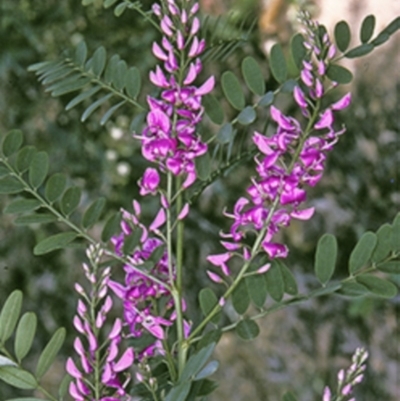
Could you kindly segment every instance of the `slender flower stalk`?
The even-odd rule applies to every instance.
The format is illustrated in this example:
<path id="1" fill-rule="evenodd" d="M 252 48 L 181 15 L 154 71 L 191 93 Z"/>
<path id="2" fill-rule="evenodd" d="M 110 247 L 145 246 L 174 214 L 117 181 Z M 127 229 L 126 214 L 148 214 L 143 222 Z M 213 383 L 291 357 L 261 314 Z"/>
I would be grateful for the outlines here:
<path id="1" fill-rule="evenodd" d="M 68 358 L 66 366 L 67 371 L 73 379 L 70 384 L 69 391 L 71 397 L 76 401 L 118 401 L 131 400 L 125 389 L 130 380 L 130 376 L 127 372 L 134 362 L 134 350 L 130 347 L 126 348 L 121 356 L 120 345 L 122 338 L 122 320 L 118 318 L 114 320 L 112 327 L 103 341 L 104 327 L 107 320 L 107 316 L 113 305 L 112 299 L 108 293 L 108 289 L 110 278 L 110 268 L 101 269 L 97 268 L 103 251 L 97 246 L 91 246 L 86 253 L 91 265 L 83 264 L 84 274 L 92 287 L 89 293 L 78 283 L 74 286 L 80 296 L 77 309 L 77 314 L 74 318 L 73 322 L 76 329 L 79 333 L 74 342 L 74 348 L 80 363 L 75 362 L 73 358 Z"/>

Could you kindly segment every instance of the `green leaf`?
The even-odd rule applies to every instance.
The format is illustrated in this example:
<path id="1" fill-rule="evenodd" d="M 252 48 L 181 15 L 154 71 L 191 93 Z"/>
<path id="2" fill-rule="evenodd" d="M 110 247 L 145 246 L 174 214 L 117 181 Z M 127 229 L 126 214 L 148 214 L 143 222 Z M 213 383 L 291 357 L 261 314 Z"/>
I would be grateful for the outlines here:
<path id="1" fill-rule="evenodd" d="M 345 52 L 350 44 L 351 36 L 350 28 L 347 22 L 345 21 L 339 21 L 341 22 L 337 23 L 334 29 L 334 34 L 336 43 L 338 48 L 341 52 Z"/>
<path id="2" fill-rule="evenodd" d="M 38 384 L 34 376 L 30 373 L 17 367 L 9 366 L 0 367 L 0 379 L 13 386 L 20 389 L 32 390 L 37 388 Z"/>
<path id="3" fill-rule="evenodd" d="M 298 291 L 297 283 L 293 274 L 287 266 L 282 262 L 278 260 L 277 262 L 281 272 L 284 285 L 284 292 L 290 295 L 297 295 Z"/>
<path id="4" fill-rule="evenodd" d="M 398 30 L 400 29 L 400 18 L 398 15 L 381 33 L 371 42 L 374 46 L 378 46 L 386 42 L 390 37 L 393 34 Z"/>
<path id="5" fill-rule="evenodd" d="M 286 392 L 283 397 L 282 400 L 283 401 L 297 401 L 297 399 L 294 394 L 290 392 Z"/>
<path id="6" fill-rule="evenodd" d="M 49 85 L 55 83 L 56 81 L 60 81 L 65 79 L 69 76 L 74 73 L 74 70 L 69 66 L 61 66 L 63 67 L 57 69 L 54 73 L 48 75 L 43 79 L 41 83 L 44 85 Z"/>
<path id="7" fill-rule="evenodd" d="M 392 228 L 392 236 L 391 240 L 392 250 L 395 251 L 400 252 L 400 213 L 398 213 L 393 223 Z"/>
<path id="8" fill-rule="evenodd" d="M 204 379 L 206 380 L 201 381 L 199 390 L 196 392 L 197 396 L 206 396 L 212 393 L 218 386 L 218 385 L 215 381 L 207 379 Z"/>
<path id="9" fill-rule="evenodd" d="M 113 95 L 112 93 L 102 96 L 102 97 L 92 104 L 86 109 L 82 115 L 81 120 L 81 122 L 85 122 L 90 116 L 94 111 L 111 98 Z"/>
<path id="10" fill-rule="evenodd" d="M 22 131 L 18 130 L 11 130 L 11 131 L 7 133 L 2 143 L 2 152 L 6 158 L 17 152 L 22 145 L 23 141 L 23 136 Z"/>
<path id="11" fill-rule="evenodd" d="M 36 376 L 39 380 L 45 374 L 53 363 L 56 357 L 64 342 L 66 334 L 66 330 L 63 328 L 59 328 L 54 334 L 50 340 L 41 354 L 38 361 L 36 369 Z"/>
<path id="12" fill-rule="evenodd" d="M 353 74 L 347 69 L 344 67 L 338 65 L 332 64 L 328 67 L 327 71 L 327 75 L 329 79 L 340 84 L 347 84 L 351 82 L 353 78 Z"/>
<path id="13" fill-rule="evenodd" d="M 241 66 L 244 79 L 249 89 L 255 94 L 261 96 L 265 93 L 265 81 L 261 69 L 259 65 L 253 57 L 247 56 L 243 61 Z"/>
<path id="14" fill-rule="evenodd" d="M 264 306 L 267 296 L 267 288 L 265 279 L 261 275 L 256 274 L 250 276 L 245 279 L 247 287 L 247 291 L 249 295 L 251 300 L 257 307 L 261 308 Z"/>
<path id="15" fill-rule="evenodd" d="M 48 88 L 54 98 L 68 93 L 76 91 L 83 88 L 85 86 L 91 81 L 91 79 L 86 77 L 82 77 L 72 82 L 61 81 L 60 85 L 57 85 L 57 87 L 53 89 Z"/>
<path id="16" fill-rule="evenodd" d="M 381 45 L 390 39 L 390 35 L 387 33 L 382 32 L 370 43 L 372 44 L 376 47 Z"/>
<path id="17" fill-rule="evenodd" d="M 102 231 L 101 238 L 102 242 L 108 242 L 113 235 L 120 229 L 121 213 L 119 212 L 109 217 Z"/>
<path id="18" fill-rule="evenodd" d="M 210 331 L 203 334 L 198 344 L 197 345 L 197 350 L 204 348 L 213 343 L 217 344 L 221 338 L 223 332 L 219 329 L 215 329 Z"/>
<path id="19" fill-rule="evenodd" d="M 377 237 L 375 233 L 369 232 L 365 232 L 362 236 L 351 253 L 349 260 L 349 273 L 352 275 L 366 265 L 371 258 L 373 252 L 377 242 Z"/>
<path id="20" fill-rule="evenodd" d="M 223 125 L 217 134 L 217 139 L 221 144 L 225 144 L 229 143 L 233 140 L 234 136 L 234 132 L 233 127 L 231 123 L 227 123 Z"/>
<path id="21" fill-rule="evenodd" d="M 400 261 L 398 260 L 396 261 L 391 261 L 380 264 L 377 265 L 377 269 L 383 272 L 391 274 L 400 274 Z"/>
<path id="22" fill-rule="evenodd" d="M 16 178 L 11 176 L 7 176 L 5 177 L 0 179 L 0 194 L 15 194 L 20 192 L 24 190 L 24 185 Z"/>
<path id="23" fill-rule="evenodd" d="M 307 52 L 306 48 L 304 46 L 304 38 L 302 34 L 300 33 L 296 33 L 291 39 L 290 45 L 291 53 L 294 63 L 299 71 L 303 68 L 303 64 L 302 63 L 306 56 Z"/>
<path id="24" fill-rule="evenodd" d="M 126 100 L 123 100 L 112 107 L 105 113 L 101 119 L 100 124 L 101 126 L 105 125 L 107 121 L 111 118 L 112 114 L 119 108 L 126 103 Z"/>
<path id="25" fill-rule="evenodd" d="M 71 382 L 73 379 L 71 376 L 67 375 L 66 375 L 61 382 L 58 389 L 59 399 L 63 400 L 65 397 L 69 389 L 69 386 Z"/>
<path id="26" fill-rule="evenodd" d="M 29 168 L 29 181 L 32 187 L 36 189 L 43 183 L 48 173 L 49 167 L 49 157 L 45 151 L 41 151 L 36 153 L 33 157 L 32 161 Z"/>
<path id="27" fill-rule="evenodd" d="M 33 211 L 37 209 L 41 206 L 41 202 L 35 199 L 27 199 L 21 198 L 23 199 L 17 199 L 15 200 L 11 203 L 4 209 L 4 213 L 8 214 L 21 213 L 29 212 Z"/>
<path id="28" fill-rule="evenodd" d="M 282 83 L 286 80 L 287 76 L 287 69 L 286 62 L 281 45 L 277 43 L 272 46 L 269 61 L 270 59 L 270 65 L 271 73 L 278 83 Z"/>
<path id="29" fill-rule="evenodd" d="M 80 66 L 84 66 L 87 56 L 87 46 L 85 42 L 83 41 L 81 41 L 78 45 L 75 52 L 75 56 L 74 59 L 75 63 L 79 65 Z"/>
<path id="30" fill-rule="evenodd" d="M 331 294 L 341 289 L 342 288 L 342 284 L 340 283 L 330 283 L 324 287 L 314 290 L 309 293 L 309 298 L 322 296 Z"/>
<path id="31" fill-rule="evenodd" d="M 131 98 L 136 99 L 140 91 L 141 87 L 141 77 L 139 69 L 136 67 L 131 67 L 127 72 L 125 79 L 126 83 L 125 85 L 127 94 L 131 97 Z"/>
<path id="32" fill-rule="evenodd" d="M 244 319 L 240 321 L 236 327 L 236 332 L 239 336 L 241 338 L 244 340 L 252 340 L 256 338 L 258 336 L 260 331 L 259 327 L 255 321 L 248 319 Z"/>
<path id="33" fill-rule="evenodd" d="M 374 48 L 374 45 L 369 43 L 366 43 L 356 47 L 345 53 L 345 57 L 350 58 L 354 58 L 361 57 L 365 55 L 370 53 Z"/>
<path id="34" fill-rule="evenodd" d="M 103 4 L 103 7 L 107 9 L 108 8 L 115 4 L 118 0 L 105 0 Z"/>
<path id="35" fill-rule="evenodd" d="M 25 146 L 18 152 L 16 162 L 16 167 L 19 172 L 22 173 L 29 169 L 29 167 L 34 157 L 37 152 L 36 148 L 32 146 Z"/>
<path id="36" fill-rule="evenodd" d="M 391 250 L 392 230 L 392 226 L 389 224 L 383 224 L 378 230 L 376 234 L 377 236 L 377 244 L 373 252 L 371 259 L 374 262 L 378 262 L 384 259 L 389 254 Z"/>
<path id="37" fill-rule="evenodd" d="M 92 66 L 91 67 L 94 74 L 98 77 L 100 77 L 104 70 L 106 62 L 106 51 L 104 47 L 100 46 L 95 52 L 93 56 Z"/>
<path id="38" fill-rule="evenodd" d="M 61 173 L 54 173 L 48 180 L 45 187 L 45 196 L 47 200 L 51 203 L 55 202 L 56 200 L 60 198 L 64 191 L 67 183 L 67 178 L 65 174 Z"/>
<path id="39" fill-rule="evenodd" d="M 137 227 L 136 227 L 132 234 L 128 236 L 125 236 L 124 241 L 123 250 L 123 254 L 126 255 L 130 255 L 133 251 L 139 244 L 143 233 L 141 228 Z"/>
<path id="40" fill-rule="evenodd" d="M 64 215 L 69 216 L 78 206 L 80 202 L 81 194 L 81 190 L 80 188 L 75 186 L 76 187 L 71 187 L 66 190 L 61 199 L 60 204 L 61 211 L 62 211 Z"/>
<path id="41" fill-rule="evenodd" d="M 241 111 L 245 106 L 245 100 L 243 92 L 239 81 L 235 75 L 231 71 L 227 71 L 222 74 L 221 82 L 223 91 L 229 103 L 237 110 Z"/>
<path id="42" fill-rule="evenodd" d="M 235 310 L 239 315 L 243 315 L 247 310 L 250 304 L 250 298 L 247 285 L 246 284 L 245 280 L 241 280 L 235 290 L 233 291 L 232 296 L 232 303 Z"/>
<path id="43" fill-rule="evenodd" d="M 104 79 L 107 83 L 111 83 L 113 79 L 114 74 L 116 74 L 117 67 L 120 60 L 120 56 L 118 55 L 113 55 L 108 62 L 106 68 L 104 75 Z"/>
<path id="44" fill-rule="evenodd" d="M 265 277 L 268 292 L 273 299 L 278 302 L 282 300 L 284 293 L 284 284 L 282 274 L 278 264 L 276 261 L 272 261 L 270 269 L 266 272 Z"/>
<path id="45" fill-rule="evenodd" d="M 200 307 L 205 317 L 206 316 L 213 310 L 213 309 L 218 303 L 218 299 L 214 292 L 209 288 L 204 288 L 200 291 L 199 296 L 199 301 Z M 216 316 L 215 315 L 211 321 L 211 322 L 215 324 L 218 324 L 220 316 L 220 312 Z"/>
<path id="46" fill-rule="evenodd" d="M 196 375 L 193 380 L 196 381 L 201 380 L 210 376 L 216 372 L 219 366 L 219 362 L 217 361 L 211 361 L 198 373 Z"/>
<path id="47" fill-rule="evenodd" d="M 174 387 L 170 391 L 165 399 L 165 401 L 186 401 L 186 398 L 190 391 L 191 386 L 191 382 L 185 381 L 180 383 L 179 383 Z M 125 4 L 124 2 L 120 5 Z"/>
<path id="48" fill-rule="evenodd" d="M 85 6 L 91 5 L 95 0 L 82 0 L 82 5 Z"/>
<path id="49" fill-rule="evenodd" d="M 362 23 L 360 31 L 360 39 L 362 43 L 366 43 L 370 40 L 373 35 L 374 29 L 375 29 L 376 19 L 374 15 L 367 15 L 369 16 L 365 17 Z"/>
<path id="50" fill-rule="evenodd" d="M 212 122 L 219 125 L 223 123 L 224 119 L 224 112 L 219 101 L 218 100 L 214 95 L 208 94 L 207 95 L 203 97 L 202 103 L 205 109 L 205 112 Z"/>
<path id="51" fill-rule="evenodd" d="M 315 257 L 315 263 L 314 267 L 316 276 L 322 285 L 325 285 L 331 278 L 334 272 L 337 256 L 337 242 L 336 237 L 331 234 L 324 234 L 319 240 L 317 246 Z"/>
<path id="52" fill-rule="evenodd" d="M 206 153 L 195 159 L 195 163 L 197 176 L 199 179 L 204 181 L 207 180 L 210 175 L 211 171 L 211 163 L 210 156 L 209 152 L 206 152 Z"/>
<path id="53" fill-rule="evenodd" d="M 101 88 L 101 86 L 95 86 L 81 93 L 70 101 L 66 106 L 65 108 L 67 111 L 71 109 L 83 101 L 91 97 L 98 92 Z"/>
<path id="54" fill-rule="evenodd" d="M 112 81 L 114 86 L 117 90 L 122 91 L 125 86 L 125 79 L 128 69 L 127 64 L 124 60 L 120 60 L 117 65 L 114 71 L 113 78 L 112 76 Z"/>
<path id="55" fill-rule="evenodd" d="M 363 296 L 367 295 L 369 291 L 368 290 L 365 286 L 355 281 L 349 281 L 342 283 L 342 286 L 339 292 L 346 296 L 356 297 Z"/>
<path id="56" fill-rule="evenodd" d="M 120 4 L 115 8 L 114 13 L 116 17 L 117 17 L 121 16 L 126 9 L 128 5 L 129 4 L 125 2 Z"/>
<path id="57" fill-rule="evenodd" d="M 237 118 L 238 122 L 242 125 L 248 125 L 255 121 L 256 117 L 256 113 L 253 107 L 249 106 L 247 106 L 240 112 Z"/>
<path id="58" fill-rule="evenodd" d="M 268 106 L 272 104 L 274 100 L 274 92 L 270 91 L 268 91 L 260 100 L 258 103 L 259 106 Z"/>
<path id="59" fill-rule="evenodd" d="M 365 286 L 371 293 L 380 297 L 387 298 L 392 298 L 396 296 L 398 291 L 397 287 L 391 282 L 380 278 L 375 275 L 369 274 L 364 274 L 356 277 L 356 281 L 361 284 Z"/>
<path id="60" fill-rule="evenodd" d="M 197 353 L 190 357 L 179 380 L 183 382 L 195 377 L 203 368 L 208 360 L 211 356 L 214 350 L 216 343 L 212 343 L 205 347 L 200 349 Z"/>
<path id="61" fill-rule="evenodd" d="M 31 348 L 35 334 L 36 330 L 37 323 L 37 319 L 36 315 L 32 312 L 28 312 L 24 314 L 19 322 L 16 333 L 15 343 L 14 348 L 16 357 L 19 363 L 21 363 L 21 360 L 27 355 Z"/>
<path id="62" fill-rule="evenodd" d="M 0 177 L 8 176 L 10 174 L 10 170 L 7 167 L 3 166 L 0 165 Z"/>
<path id="63" fill-rule="evenodd" d="M 65 232 L 57 234 L 51 236 L 46 238 L 38 243 L 35 247 L 33 251 L 35 255 L 42 255 L 65 247 L 77 237 L 77 233 L 70 231 L 69 232 Z"/>
<path id="64" fill-rule="evenodd" d="M 82 219 L 82 225 L 84 229 L 87 229 L 94 225 L 99 219 L 106 203 L 106 202 L 105 198 L 99 198 L 93 202 L 85 212 Z"/>
<path id="65" fill-rule="evenodd" d="M 56 221 L 57 217 L 52 214 L 48 213 L 35 213 L 28 215 L 20 216 L 13 222 L 17 225 L 42 224 L 44 224 Z"/>
<path id="66" fill-rule="evenodd" d="M 10 295 L 7 299 L 2 309 L 0 316 L 0 344 L 4 344 L 12 335 L 18 320 L 20 314 L 22 303 L 23 296 L 21 291 L 15 289 Z"/>

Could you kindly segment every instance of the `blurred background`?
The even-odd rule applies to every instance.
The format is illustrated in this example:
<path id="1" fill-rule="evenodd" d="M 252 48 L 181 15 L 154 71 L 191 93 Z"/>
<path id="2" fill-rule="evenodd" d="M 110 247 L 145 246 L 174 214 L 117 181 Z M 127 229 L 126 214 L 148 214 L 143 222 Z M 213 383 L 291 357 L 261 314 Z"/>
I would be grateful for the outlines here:
<path id="1" fill-rule="evenodd" d="M 144 82 L 148 69 L 156 64 L 149 48 L 158 35 L 137 13 L 127 11 L 118 19 L 97 0 L 92 7 L 83 7 L 80 0 L 1 0 L 0 6 L 0 135 L 14 128 L 23 129 L 27 143 L 49 152 L 52 172 L 65 172 L 84 190 L 81 210 L 99 195 L 106 196 L 111 209 L 130 208 L 132 198 L 138 196 L 136 182 L 148 165 L 141 159 L 139 144 L 132 137 L 129 124 L 138 111 L 127 108 L 101 128 L 97 112 L 84 125 L 80 122 L 83 106 L 66 112 L 64 108 L 74 94 L 53 99 L 26 68 L 35 62 L 57 59 L 65 49 L 73 48 L 84 38 L 91 54 L 102 44 L 110 55 L 117 53 L 131 65 L 139 66 Z M 357 346 L 366 346 L 371 355 L 365 380 L 358 390 L 358 401 L 395 400 L 400 392 L 399 377 L 399 297 L 389 301 L 369 298 L 351 299 L 336 296 L 319 299 L 275 313 L 262 321 L 261 335 L 253 342 L 244 342 L 231 333 L 223 338 L 216 351 L 221 364 L 217 377 L 221 385 L 210 401 L 229 400 L 279 401 L 286 390 L 294 391 L 301 401 L 320 401 L 324 383 L 334 385 L 338 369 L 349 365 L 351 355 Z M 347 131 L 329 158 L 326 173 L 320 185 L 309 191 L 309 203 L 318 209 L 315 217 L 305 224 L 294 224 L 285 231 L 284 238 L 291 250 L 287 263 L 297 277 L 300 290 L 313 285 L 313 256 L 318 238 L 326 231 L 338 236 L 340 259 L 335 278 L 345 277 L 347 269 L 346 261 L 358 238 L 367 230 L 376 230 L 384 223 L 391 222 L 400 208 L 399 168 L 400 152 L 399 145 L 400 37 L 399 33 L 370 55 L 346 65 L 354 72 L 355 80 L 347 89 L 354 93 L 352 107 L 339 115 L 337 123 L 347 125 Z M 63 228 L 54 224 L 43 226 L 14 226 L 15 215 L 0 214 L 0 304 L 17 287 L 25 293 L 24 310 L 34 310 L 39 318 L 38 334 L 27 367 L 33 367 L 37 356 L 57 327 L 64 326 L 68 332 L 67 345 L 56 366 L 45 378 L 55 392 L 74 337 L 71 321 L 77 307 L 72 284 L 81 278 L 82 250 L 56 251 L 43 257 L 32 257 L 32 249 L 38 240 Z M 336 22 L 344 18 L 351 25 L 355 45 L 362 18 L 371 13 L 377 16 L 377 33 L 400 13 L 398 1 L 392 0 L 315 0 L 311 1 L 269 0 L 202 0 L 202 9 L 212 19 L 230 13 L 224 34 L 236 37 L 242 32 L 250 31 L 249 39 L 227 57 L 207 60 L 207 72 L 219 76 L 228 69 L 239 74 L 241 60 L 248 55 L 255 57 L 263 67 L 268 90 L 275 89 L 277 84 L 268 72 L 267 50 L 277 41 L 286 45 L 296 28 L 296 10 L 300 3 L 332 31 Z M 220 215 L 224 207 L 230 208 L 245 189 L 254 167 L 249 161 L 215 182 L 203 192 L 194 205 L 187 225 L 186 276 L 187 298 L 196 320 L 197 294 L 202 285 L 210 285 L 205 275 L 207 254 L 218 251 L 218 232 L 228 224 Z M 11 388 L 0 382 L 0 400 L 28 394 Z M 276 103 L 288 112 L 295 111 L 289 95 L 281 95 Z M 239 129 L 238 135 L 246 146 L 255 126 Z M 3 195 L 0 199 L 0 211 L 10 201 Z M 143 0 L 143 10 L 149 10 L 153 1 Z M 232 110 L 223 102 L 227 117 L 234 116 Z M 217 127 L 206 121 L 208 131 L 215 132 Z M 152 205 L 147 203 L 144 211 L 151 215 Z M 145 84 L 142 94 L 154 90 Z M 93 234 L 100 230 L 94 227 Z"/>

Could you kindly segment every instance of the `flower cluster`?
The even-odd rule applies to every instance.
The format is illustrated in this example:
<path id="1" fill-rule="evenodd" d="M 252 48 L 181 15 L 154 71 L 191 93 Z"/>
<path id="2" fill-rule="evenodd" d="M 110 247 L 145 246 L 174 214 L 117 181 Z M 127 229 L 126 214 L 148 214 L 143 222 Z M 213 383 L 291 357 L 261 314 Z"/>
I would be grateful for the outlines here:
<path id="1" fill-rule="evenodd" d="M 128 326 L 130 335 L 135 338 L 142 337 L 146 332 L 154 336 L 154 341 L 139 353 L 138 360 L 163 352 L 161 340 L 165 338 L 164 328 L 170 326 L 175 317 L 170 313 L 169 319 L 163 317 L 172 309 L 173 303 L 168 285 L 174 277 L 170 277 L 170 272 L 168 268 L 168 257 L 164 241 L 157 234 L 159 228 L 165 223 L 165 211 L 161 209 L 154 221 L 148 228 L 140 222 L 141 209 L 138 201 L 133 201 L 133 214 L 123 210 L 123 219 L 121 223 L 122 233 L 112 238 L 117 254 L 122 255 L 124 246 L 130 238 L 136 237 L 136 243 L 132 243 L 131 255 L 128 257 L 129 263 L 124 266 L 125 274 L 125 280 L 124 285 L 110 279 L 108 285 L 123 302 L 124 316 L 124 322 Z M 161 306 L 155 304 L 162 299 L 165 301 L 163 310 L 157 309 Z M 148 272 L 148 274 L 141 273 L 139 269 Z M 157 281 L 152 280 L 149 276 L 156 277 Z"/>
<path id="2" fill-rule="evenodd" d="M 160 44 L 154 42 L 152 50 L 156 58 L 163 62 L 163 67 L 157 66 L 155 70 L 150 72 L 150 81 L 162 90 L 159 100 L 148 95 L 147 99 L 150 110 L 147 116 L 147 124 L 140 137 L 142 141 L 142 154 L 148 160 L 157 163 L 162 171 L 170 171 L 174 176 L 185 176 L 183 187 L 189 187 L 196 179 L 195 166 L 194 162 L 195 158 L 207 152 L 207 145 L 202 142 L 196 131 L 197 124 L 201 121 L 204 110 L 201 103 L 202 97 L 214 88 L 214 78 L 210 77 L 201 87 L 195 87 L 193 83 L 202 69 L 202 64 L 199 58 L 205 47 L 204 39 L 200 40 L 196 36 L 200 28 L 199 19 L 196 15 L 199 9 L 199 2 L 180 1 L 179 5 L 173 0 L 168 0 L 161 6 L 157 4 L 153 5 L 153 11 L 160 20 L 160 26 L 163 36 Z"/>
<path id="3" fill-rule="evenodd" d="M 292 218 L 306 220 L 311 218 L 315 208 L 303 208 L 302 204 L 306 201 L 306 186 L 315 186 L 322 177 L 327 152 L 331 151 L 344 129 L 336 131 L 334 127 L 334 112 L 346 108 L 350 103 L 350 94 L 346 95 L 340 100 L 321 111 L 321 100 L 325 92 L 324 85 L 327 67 L 336 50 L 325 33 L 321 41 L 317 33 L 317 26 L 308 26 L 308 34 L 304 45 L 310 52 L 309 59 L 304 61 L 299 85 L 294 88 L 293 97 L 307 121 L 305 129 L 297 119 L 283 114 L 278 108 L 271 106 L 270 113 L 272 119 L 277 125 L 276 133 L 269 138 L 255 131 L 253 140 L 261 156 L 255 156 L 258 176 L 252 179 L 252 184 L 247 190 L 250 199 L 242 196 L 235 204 L 233 214 L 224 213 L 234 221 L 228 234 L 222 234 L 227 241 L 221 241 L 227 252 L 219 255 L 212 255 L 208 257 L 209 262 L 221 268 L 224 275 L 229 275 L 229 270 L 226 264 L 236 250 L 243 249 L 243 259 L 249 259 L 250 251 L 241 242 L 249 229 L 262 237 L 260 245 L 270 259 L 287 257 L 288 249 L 286 245 L 275 242 L 273 238 L 281 228 L 289 225 Z M 336 84 L 330 82 L 331 87 Z"/>
<path id="4" fill-rule="evenodd" d="M 352 395 L 354 386 L 358 384 L 363 380 L 366 367 L 365 363 L 368 357 L 368 352 L 364 349 L 358 347 L 352 358 L 352 364 L 346 371 L 343 369 L 339 371 L 338 376 L 338 384 L 337 397 L 335 398 L 332 397 L 332 393 L 329 387 L 325 387 L 322 401 L 333 401 L 334 399 L 338 401 L 355 401 L 355 398 L 348 398 Z"/>
<path id="5" fill-rule="evenodd" d="M 99 273 L 97 266 L 101 256 L 101 251 L 92 246 L 87 253 L 91 263 L 91 268 L 87 264 L 83 265 L 85 275 L 91 285 L 92 290 L 88 294 L 80 284 L 75 285 L 76 290 L 81 297 L 78 302 L 77 313 L 73 320 L 73 324 L 80 335 L 74 340 L 74 349 L 80 360 L 80 369 L 71 357 L 67 360 L 66 369 L 73 379 L 70 384 L 69 392 L 74 401 L 91 401 L 95 399 L 101 401 L 121 401 L 129 398 L 125 389 L 130 380 L 128 375 L 123 382 L 120 375 L 132 366 L 134 359 L 134 350 L 129 347 L 120 355 L 119 346 L 122 339 L 122 322 L 120 318 L 115 319 L 114 323 L 105 341 L 101 342 L 100 335 L 106 321 L 107 315 L 114 303 L 108 293 L 108 287 L 110 279 L 110 268 L 106 268 Z M 98 398 L 99 393 L 102 397 Z"/>

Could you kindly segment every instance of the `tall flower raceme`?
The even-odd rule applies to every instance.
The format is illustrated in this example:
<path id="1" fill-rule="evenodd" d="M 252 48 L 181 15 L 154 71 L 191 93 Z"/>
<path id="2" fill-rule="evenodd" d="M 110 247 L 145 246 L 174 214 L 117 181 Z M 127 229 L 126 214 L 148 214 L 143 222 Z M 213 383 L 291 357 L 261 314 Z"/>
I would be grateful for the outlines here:
<path id="1" fill-rule="evenodd" d="M 355 401 L 356 399 L 352 397 L 354 388 L 357 384 L 361 383 L 364 377 L 364 373 L 366 368 L 366 361 L 368 357 L 368 352 L 364 349 L 358 347 L 352 358 L 352 363 L 350 367 L 346 370 L 342 369 L 339 372 L 337 377 L 338 381 L 336 393 L 336 398 L 328 386 L 325 387 L 323 396 L 322 401 Z"/>
<path id="2" fill-rule="evenodd" d="M 183 188 L 189 187 L 196 179 L 194 159 L 207 152 L 207 146 L 201 139 L 197 132 L 197 126 L 201 120 L 204 112 L 202 104 L 202 97 L 213 89 L 215 78 L 211 77 L 199 87 L 195 86 L 194 82 L 202 69 L 202 64 L 199 57 L 205 48 L 205 41 L 197 37 L 200 27 L 200 21 L 196 15 L 199 9 L 199 4 L 190 0 L 177 1 L 173 0 L 167 0 L 153 6 L 153 11 L 160 21 L 160 28 L 163 35 L 161 42 L 153 44 L 153 55 L 162 62 L 162 66 L 158 65 L 150 74 L 150 81 L 162 90 L 159 98 L 148 96 L 147 100 L 150 110 L 147 116 L 147 124 L 141 135 L 143 156 L 149 161 L 157 163 L 161 171 L 169 171 L 175 176 L 184 176 Z"/>
<path id="3" fill-rule="evenodd" d="M 221 269 L 223 275 L 228 276 L 230 272 L 227 263 L 239 250 L 244 260 L 248 260 L 263 251 L 270 259 L 287 257 L 288 247 L 275 241 L 274 237 L 282 227 L 287 227 L 292 219 L 307 220 L 311 218 L 315 209 L 304 207 L 307 186 L 315 186 L 322 177 L 327 153 L 332 150 L 340 135 L 344 133 L 344 129 L 336 130 L 334 126 L 334 113 L 345 108 L 350 104 L 351 97 L 348 93 L 338 101 L 324 108 L 322 104 L 325 93 L 337 84 L 328 80 L 326 76 L 327 67 L 335 54 L 335 48 L 326 33 L 321 37 L 317 24 L 305 18 L 306 32 L 304 44 L 309 53 L 309 57 L 303 63 L 299 84 L 294 88 L 293 96 L 305 120 L 304 124 L 293 117 L 284 115 L 278 108 L 271 106 L 270 116 L 277 125 L 276 133 L 270 137 L 254 132 L 253 140 L 260 154 L 255 157 L 257 176 L 252 179 L 252 184 L 247 190 L 248 197 L 241 197 L 236 203 L 232 214 L 224 213 L 234 220 L 229 233 L 222 235 L 224 239 L 221 243 L 227 251 L 222 254 L 208 256 L 208 261 Z M 248 231 L 256 232 L 257 238 L 252 249 L 241 243 Z M 221 276 L 209 271 L 210 278 L 215 281 L 221 281 Z M 266 271 L 270 264 L 261 267 L 261 272 Z"/>
<path id="4" fill-rule="evenodd" d="M 118 401 L 131 400 L 126 391 L 126 387 L 131 379 L 128 371 L 134 361 L 134 350 L 130 347 L 126 348 L 124 352 L 120 351 L 123 324 L 121 318 L 117 318 L 103 340 L 104 332 L 104 326 L 107 320 L 107 315 L 114 304 L 108 292 L 111 268 L 99 269 L 98 266 L 102 253 L 99 247 L 92 246 L 87 250 L 87 255 L 90 261 L 90 266 L 84 263 L 83 268 L 85 275 L 91 286 L 89 293 L 80 284 L 76 284 L 75 288 L 80 297 L 77 308 L 77 314 L 74 318 L 73 322 L 76 329 L 79 333 L 74 342 L 74 348 L 80 363 L 75 362 L 73 358 L 68 358 L 66 366 L 67 371 L 73 378 L 70 384 L 69 392 L 74 401 Z"/>

